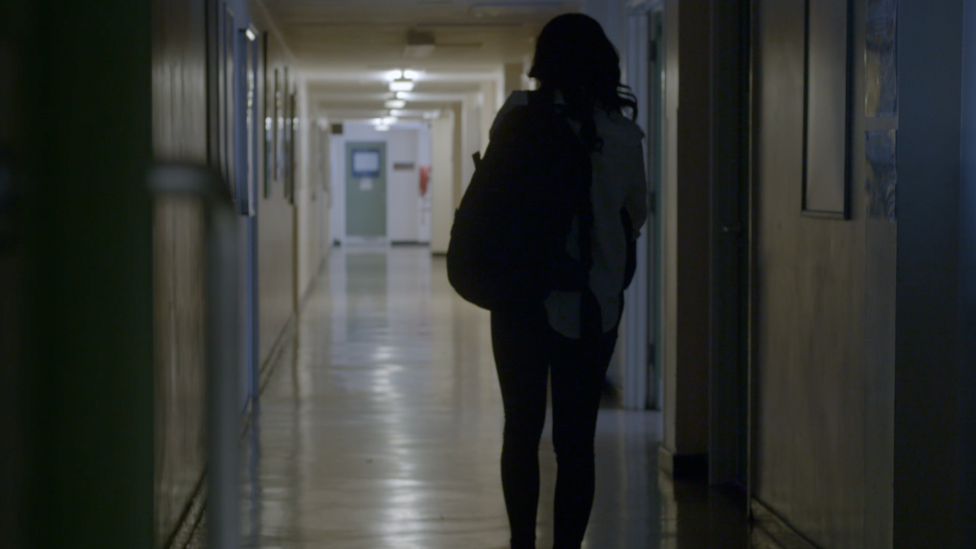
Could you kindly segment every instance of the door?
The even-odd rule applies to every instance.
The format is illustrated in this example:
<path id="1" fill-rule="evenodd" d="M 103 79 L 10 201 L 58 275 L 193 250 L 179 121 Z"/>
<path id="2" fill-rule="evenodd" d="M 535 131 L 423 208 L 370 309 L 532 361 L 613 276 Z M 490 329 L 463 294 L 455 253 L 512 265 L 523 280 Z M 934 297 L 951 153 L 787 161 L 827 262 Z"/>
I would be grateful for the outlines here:
<path id="1" fill-rule="evenodd" d="M 346 146 L 346 217 L 346 238 L 356 240 L 371 240 L 384 239 L 387 235 L 386 162 L 386 142 L 348 142 Z"/>

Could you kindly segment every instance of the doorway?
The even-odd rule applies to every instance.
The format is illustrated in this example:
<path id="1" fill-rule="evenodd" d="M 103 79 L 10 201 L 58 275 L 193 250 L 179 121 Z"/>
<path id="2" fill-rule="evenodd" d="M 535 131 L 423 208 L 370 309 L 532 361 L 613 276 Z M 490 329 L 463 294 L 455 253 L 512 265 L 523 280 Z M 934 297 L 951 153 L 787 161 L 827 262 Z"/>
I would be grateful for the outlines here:
<path id="1" fill-rule="evenodd" d="M 346 205 L 346 238 L 352 240 L 371 241 L 385 239 L 387 235 L 386 142 L 347 142 L 345 151 L 346 167 L 345 201 Z"/>

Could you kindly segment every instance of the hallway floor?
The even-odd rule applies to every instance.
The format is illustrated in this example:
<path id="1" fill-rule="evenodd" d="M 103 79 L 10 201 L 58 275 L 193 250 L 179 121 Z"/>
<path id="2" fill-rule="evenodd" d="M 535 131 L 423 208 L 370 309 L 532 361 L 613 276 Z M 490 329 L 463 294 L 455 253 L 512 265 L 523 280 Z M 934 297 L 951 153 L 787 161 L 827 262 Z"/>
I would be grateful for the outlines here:
<path id="1" fill-rule="evenodd" d="M 268 379 L 246 440 L 243 547 L 271 549 L 506 549 L 508 530 L 499 477 L 502 419 L 501 401 L 491 354 L 488 313 L 463 302 L 449 287 L 443 259 L 431 258 L 426 247 L 332 251 L 326 271 L 316 285 L 299 322 L 294 344 L 285 349 Z M 597 436 L 597 494 L 585 546 L 590 549 L 687 548 L 745 548 L 744 514 L 722 495 L 696 484 L 674 483 L 657 471 L 656 455 L 661 433 L 659 413 L 625 411 L 606 406 L 601 412 Z M 539 453 L 543 476 L 538 548 L 551 547 L 551 496 L 554 485 L 555 464 L 548 427 Z"/>

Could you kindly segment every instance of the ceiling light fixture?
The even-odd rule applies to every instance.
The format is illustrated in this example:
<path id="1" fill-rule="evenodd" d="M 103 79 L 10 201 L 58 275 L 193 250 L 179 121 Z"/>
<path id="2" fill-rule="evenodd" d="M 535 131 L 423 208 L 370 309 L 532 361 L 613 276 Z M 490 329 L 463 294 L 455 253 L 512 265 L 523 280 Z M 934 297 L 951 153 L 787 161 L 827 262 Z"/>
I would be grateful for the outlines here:
<path id="1" fill-rule="evenodd" d="M 245 33 L 248 39 L 253 42 L 257 39 L 257 35 L 255 31 L 251 28 L 246 28 Z"/>
<path id="2" fill-rule="evenodd" d="M 399 99 L 390 99 L 392 100 L 387 100 L 384 104 L 386 108 L 393 109 L 401 109 L 406 106 L 406 101 Z"/>
<path id="3" fill-rule="evenodd" d="M 404 77 L 400 77 L 390 82 L 389 87 L 390 91 L 398 92 L 403 91 L 408 92 L 414 89 L 414 84 L 413 80 Z"/>

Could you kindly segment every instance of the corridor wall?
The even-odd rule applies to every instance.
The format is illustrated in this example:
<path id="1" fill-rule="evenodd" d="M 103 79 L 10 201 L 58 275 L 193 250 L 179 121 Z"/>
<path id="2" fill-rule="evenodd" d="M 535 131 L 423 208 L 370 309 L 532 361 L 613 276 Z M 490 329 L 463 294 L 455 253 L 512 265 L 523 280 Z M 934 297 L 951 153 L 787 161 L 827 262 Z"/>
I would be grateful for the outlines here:
<path id="1" fill-rule="evenodd" d="M 266 147 L 268 131 L 258 132 L 256 172 L 258 228 L 258 365 L 266 365 L 295 315 L 297 300 L 297 232 L 294 202 L 303 203 L 296 163 L 290 143 L 301 142 L 292 125 L 302 115 L 293 109 L 290 98 L 296 90 L 293 59 L 258 0 L 154 0 L 152 16 L 153 150 L 156 161 L 179 161 L 227 168 L 229 157 L 244 154 L 230 135 L 225 135 L 222 108 L 234 102 L 233 81 L 224 78 L 233 73 L 244 82 L 240 72 L 244 58 L 235 58 L 237 70 L 219 74 L 211 54 L 220 50 L 215 37 L 225 37 L 228 45 L 242 38 L 245 27 L 257 29 L 261 73 L 254 84 L 259 106 L 256 123 L 267 129 L 274 126 L 273 150 Z M 203 478 L 205 466 L 204 291 L 203 207 L 196 199 L 164 197 L 156 200 L 154 220 L 155 432 L 156 546 L 182 546 L 202 512 Z M 242 249 L 247 217 L 241 217 Z M 216 22 L 226 23 L 228 28 L 216 33 Z M 244 303 L 250 296 L 241 294 L 243 322 Z M 261 121 L 273 117 L 273 126 Z M 244 108 L 245 99 L 233 108 Z M 248 165 L 239 162 L 234 169 Z M 251 349 L 246 341 L 242 350 Z"/>
<path id="2" fill-rule="evenodd" d="M 446 254 L 450 240 L 450 231 L 453 221 L 454 210 L 460 197 L 455 198 L 455 169 L 454 138 L 456 121 L 451 110 L 448 114 L 432 121 L 431 131 L 433 147 L 430 191 L 431 195 L 431 253 L 436 254 Z"/>
<path id="3" fill-rule="evenodd" d="M 276 30 L 262 3 L 256 0 L 250 0 L 249 4 L 253 23 L 263 34 L 265 53 L 263 82 L 264 114 L 266 129 L 270 126 L 273 131 L 271 142 L 265 139 L 261 146 L 259 155 L 266 159 L 265 172 L 259 191 L 258 218 L 258 257 L 259 363 L 264 369 L 295 314 L 300 294 L 297 272 L 298 236 L 297 215 L 287 170 L 287 159 L 283 140 L 287 103 L 290 92 L 295 91 L 295 61 L 283 38 Z M 267 148 L 269 143 L 274 149 L 269 152 Z"/>
<path id="4" fill-rule="evenodd" d="M 868 194 L 865 189 L 864 104 L 865 2 L 852 2 L 853 29 L 850 134 L 851 219 L 803 216 L 805 42 L 806 6 L 803 0 L 757 0 L 753 5 L 754 79 L 753 253 L 754 268 L 751 439 L 751 494 L 758 527 L 753 534 L 768 543 L 767 533 L 790 530 L 821 548 L 886 548 L 892 546 L 892 464 L 894 383 L 895 223 L 868 215 Z M 814 27 L 810 32 L 845 33 L 845 28 Z"/>
<path id="5" fill-rule="evenodd" d="M 418 201 L 420 196 L 419 181 L 419 146 L 420 132 L 419 128 L 392 128 L 388 133 L 388 193 L 389 199 L 388 218 L 389 242 L 394 243 L 420 243 L 419 213 L 420 205 Z"/>
<path id="6" fill-rule="evenodd" d="M 662 262 L 662 315 L 660 339 L 664 388 L 662 466 L 667 470 L 684 469 L 683 463 L 701 463 L 708 454 L 708 431 L 709 291 L 709 239 L 710 165 L 709 135 L 710 117 L 708 91 L 711 84 L 707 46 L 709 33 L 709 3 L 686 3 L 670 0 L 665 5 L 665 66 L 664 182 L 660 200 Z"/>
<path id="7" fill-rule="evenodd" d="M 154 223 L 154 344 L 156 547 L 165 547 L 193 526 L 180 523 L 200 489 L 206 460 L 205 415 L 204 264 L 204 221 L 202 204 L 198 200 L 182 197 L 161 197 L 155 202 Z M 153 1 L 153 56 L 152 60 L 153 104 L 153 152 L 157 161 L 180 161 L 206 165 L 208 161 L 207 3 L 200 0 L 157 1 Z"/>
<path id="8" fill-rule="evenodd" d="M 295 201 L 297 220 L 296 242 L 298 275 L 297 282 L 299 306 L 314 284 L 323 262 L 327 256 L 327 243 L 328 235 L 321 230 L 322 226 L 328 227 L 328 210 L 321 208 L 321 201 L 329 199 L 322 191 L 318 178 L 319 170 L 317 163 L 320 157 L 317 150 L 323 138 L 314 122 L 309 101 L 308 85 L 300 72 L 297 76 L 296 117 L 296 129 L 297 141 L 296 148 Z"/>

